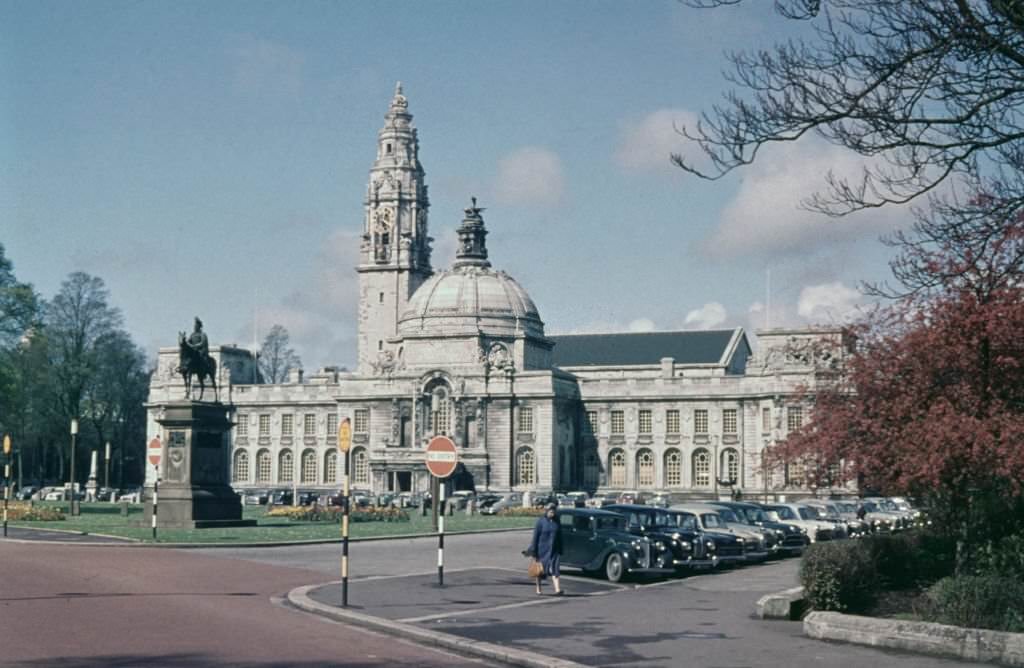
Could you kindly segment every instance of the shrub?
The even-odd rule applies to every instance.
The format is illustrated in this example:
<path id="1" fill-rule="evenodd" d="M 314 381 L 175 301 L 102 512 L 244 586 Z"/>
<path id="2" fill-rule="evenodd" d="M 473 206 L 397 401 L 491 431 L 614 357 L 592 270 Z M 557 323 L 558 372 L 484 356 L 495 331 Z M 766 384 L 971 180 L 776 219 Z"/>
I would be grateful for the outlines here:
<path id="1" fill-rule="evenodd" d="M 873 563 L 878 576 L 877 583 L 880 588 L 891 590 L 902 590 L 912 588 L 917 584 L 919 577 L 918 561 L 924 557 L 916 534 L 901 533 L 894 535 L 883 534 L 866 537 L 861 543 L 862 547 L 867 553 L 869 560 Z"/>
<path id="2" fill-rule="evenodd" d="M 1024 581 L 1024 534 L 1015 534 L 1003 538 L 980 549 L 977 556 L 976 573 L 980 575 L 997 574 L 1020 581 Z"/>
<path id="3" fill-rule="evenodd" d="M 931 621 L 959 626 L 1013 632 L 1024 632 L 1024 584 L 1018 579 L 994 575 L 966 576 L 944 578 L 931 587 L 927 594 L 928 604 L 924 614 Z"/>
<path id="4" fill-rule="evenodd" d="M 802 558 L 799 575 L 808 604 L 817 610 L 858 612 L 866 609 L 874 599 L 877 583 L 877 574 L 868 550 L 863 548 L 858 541 L 838 541 L 812 544 Z"/>

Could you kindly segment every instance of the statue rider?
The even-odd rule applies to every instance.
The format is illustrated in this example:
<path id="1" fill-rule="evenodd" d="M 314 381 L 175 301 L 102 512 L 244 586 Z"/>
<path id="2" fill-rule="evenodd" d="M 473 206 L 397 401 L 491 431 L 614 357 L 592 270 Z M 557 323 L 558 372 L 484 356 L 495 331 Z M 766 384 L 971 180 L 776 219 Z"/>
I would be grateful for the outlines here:
<path id="1" fill-rule="evenodd" d="M 194 331 L 189 336 L 186 342 L 189 347 L 194 351 L 198 360 L 206 360 L 209 352 L 209 345 L 206 333 L 202 331 L 203 324 L 199 317 L 195 317 Z"/>

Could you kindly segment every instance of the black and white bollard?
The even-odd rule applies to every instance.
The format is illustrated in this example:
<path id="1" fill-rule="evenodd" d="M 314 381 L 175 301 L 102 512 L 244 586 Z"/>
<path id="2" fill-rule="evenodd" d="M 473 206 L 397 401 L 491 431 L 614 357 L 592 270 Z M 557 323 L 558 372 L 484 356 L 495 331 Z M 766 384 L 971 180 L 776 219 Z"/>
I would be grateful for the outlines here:
<path id="1" fill-rule="evenodd" d="M 158 489 L 159 477 L 157 476 L 154 480 L 153 502 L 151 522 L 152 524 L 152 537 L 155 542 L 157 539 L 157 525 L 158 503 Z"/>
<path id="2" fill-rule="evenodd" d="M 443 511 L 445 507 L 445 494 L 446 486 L 443 480 L 439 485 L 439 498 L 438 500 L 440 512 L 438 516 L 438 535 L 439 539 L 438 550 L 438 583 L 439 587 L 443 587 L 444 583 L 443 578 L 444 550 L 444 525 L 445 517 Z"/>

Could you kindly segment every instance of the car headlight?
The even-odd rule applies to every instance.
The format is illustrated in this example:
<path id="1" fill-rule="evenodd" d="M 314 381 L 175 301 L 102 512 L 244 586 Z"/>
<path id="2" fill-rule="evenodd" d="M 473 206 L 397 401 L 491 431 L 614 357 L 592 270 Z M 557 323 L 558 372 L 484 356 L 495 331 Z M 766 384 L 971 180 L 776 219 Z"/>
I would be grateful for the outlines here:
<path id="1" fill-rule="evenodd" d="M 743 538 L 737 537 L 737 541 L 741 544 L 745 542 Z"/>
<path id="2" fill-rule="evenodd" d="M 713 551 L 717 549 L 716 544 L 712 541 L 707 541 L 706 544 L 709 551 Z"/>
<path id="3" fill-rule="evenodd" d="M 659 550 L 664 550 L 666 547 L 665 543 L 661 541 L 657 541 L 655 544 L 656 549 Z"/>

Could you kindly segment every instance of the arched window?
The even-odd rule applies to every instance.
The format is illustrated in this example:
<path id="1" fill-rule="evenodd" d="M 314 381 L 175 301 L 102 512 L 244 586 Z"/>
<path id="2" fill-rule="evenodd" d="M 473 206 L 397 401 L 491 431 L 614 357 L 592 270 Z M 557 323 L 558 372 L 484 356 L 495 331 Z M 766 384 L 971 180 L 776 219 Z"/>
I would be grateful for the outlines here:
<path id="1" fill-rule="evenodd" d="M 674 448 L 668 450 L 665 454 L 664 458 L 665 484 L 666 487 L 678 487 L 682 486 L 682 460 L 680 451 Z"/>
<path id="2" fill-rule="evenodd" d="M 315 450 L 307 449 L 302 453 L 300 482 L 304 484 L 316 484 L 317 480 L 317 463 Z"/>
<path id="3" fill-rule="evenodd" d="M 451 428 L 451 401 L 446 387 L 438 387 L 432 391 L 430 409 L 431 427 L 434 435 L 449 435 Z"/>
<path id="4" fill-rule="evenodd" d="M 637 487 L 653 487 L 655 484 L 655 465 L 654 456 L 651 450 L 647 449 L 642 449 L 637 453 L 636 460 L 636 471 Z"/>
<path id="5" fill-rule="evenodd" d="M 271 483 L 271 478 L 272 460 L 270 450 L 263 449 L 258 452 L 256 458 L 256 483 Z"/>
<path id="6" fill-rule="evenodd" d="M 597 454 L 591 451 L 586 454 L 584 461 L 583 480 L 584 488 L 588 490 L 594 490 L 599 486 L 600 480 L 600 463 Z"/>
<path id="7" fill-rule="evenodd" d="M 613 487 L 623 488 L 627 485 L 626 478 L 626 461 L 625 452 L 621 449 L 615 449 L 609 453 L 609 485 Z"/>
<path id="8" fill-rule="evenodd" d="M 720 453 L 721 460 L 720 463 L 720 469 L 725 475 L 725 479 L 735 484 L 740 482 L 739 477 L 739 456 L 737 450 L 731 448 L 727 448 Z"/>
<path id="9" fill-rule="evenodd" d="M 353 484 L 360 485 L 369 485 L 369 468 L 367 452 L 365 448 L 359 448 L 352 451 L 352 478 Z"/>
<path id="10" fill-rule="evenodd" d="M 692 458 L 693 460 L 693 483 L 695 487 L 709 487 L 711 483 L 710 462 L 710 457 L 709 452 L 705 449 L 701 448 L 694 451 Z"/>
<path id="11" fill-rule="evenodd" d="M 324 484 L 333 484 L 337 482 L 338 464 L 338 455 L 336 451 L 332 449 L 326 453 L 324 460 Z"/>
<path id="12" fill-rule="evenodd" d="M 294 465 L 292 452 L 289 450 L 284 450 L 279 454 L 278 471 L 278 483 L 292 483 L 294 476 Z"/>
<path id="13" fill-rule="evenodd" d="M 240 449 L 235 451 L 232 472 L 232 482 L 249 482 L 249 456 L 247 451 Z"/>
<path id="14" fill-rule="evenodd" d="M 525 447 L 519 450 L 516 456 L 516 485 L 532 485 L 536 483 L 536 463 L 533 450 L 531 448 Z"/>

